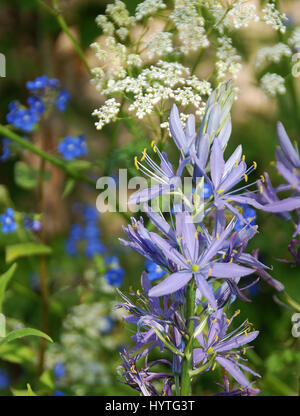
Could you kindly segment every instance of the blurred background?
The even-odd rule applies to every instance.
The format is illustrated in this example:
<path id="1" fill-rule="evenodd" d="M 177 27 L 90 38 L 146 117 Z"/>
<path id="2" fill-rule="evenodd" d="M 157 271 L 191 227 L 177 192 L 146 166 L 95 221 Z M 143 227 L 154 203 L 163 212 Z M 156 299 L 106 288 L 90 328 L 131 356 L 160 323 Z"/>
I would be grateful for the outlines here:
<path id="1" fill-rule="evenodd" d="M 86 207 L 95 207 L 97 194 L 85 184 L 79 184 L 68 197 L 62 197 L 66 177 L 61 170 L 48 166 L 52 176 L 45 186 L 45 240 L 53 250 L 48 262 L 48 277 L 50 306 L 49 333 L 55 343 L 46 354 L 43 379 L 39 377 L 37 368 L 39 340 L 32 346 L 25 341 L 20 345 L 0 350 L 0 394 L 11 394 L 11 388 L 22 391 L 28 382 L 42 394 L 91 395 L 118 395 L 133 394 L 131 390 L 119 382 L 116 369 L 120 362 L 118 351 L 122 345 L 130 345 L 130 333 L 123 328 L 120 313 L 110 314 L 110 306 L 118 302 L 118 296 L 104 278 L 109 263 L 105 259 L 116 256 L 124 273 L 122 288 L 126 293 L 130 285 L 137 289 L 140 284 L 140 274 L 144 267 L 143 258 L 132 251 L 121 248 L 117 239 L 124 236 L 121 226 L 127 222 L 118 214 L 104 214 L 96 219 L 103 250 L 96 258 L 88 259 L 83 249 L 70 256 L 66 245 L 73 225 L 87 221 Z M 58 78 L 72 96 L 65 114 L 53 115 L 47 135 L 47 152 L 54 152 L 56 140 L 71 134 L 86 134 L 90 159 L 99 166 L 92 174 L 96 178 L 104 173 L 117 174 L 120 168 L 132 169 L 134 155 L 145 146 L 143 142 L 133 147 L 126 127 L 122 125 L 118 133 L 117 146 L 113 153 L 109 153 L 113 125 L 106 126 L 100 132 L 95 129 L 91 112 L 105 101 L 90 83 L 90 77 L 67 36 L 61 30 L 55 18 L 33 0 L 0 0 L 0 52 L 6 56 L 6 78 L 0 78 L 0 122 L 4 125 L 9 103 L 15 99 L 25 103 L 27 98 L 25 83 L 43 74 Z M 228 152 L 241 143 L 248 160 L 257 161 L 259 174 L 267 170 L 275 184 L 280 184 L 275 168 L 271 166 L 277 144 L 276 121 L 283 120 L 290 137 L 300 142 L 300 122 L 288 97 L 284 96 L 277 100 L 268 98 L 257 85 L 253 63 L 255 53 L 262 43 L 273 43 L 276 36 L 272 31 L 253 31 L 245 29 L 234 41 L 245 62 L 237 82 L 241 93 L 232 110 L 233 130 Z M 241 321 L 247 317 L 261 333 L 249 355 L 251 366 L 264 377 L 255 384 L 264 395 L 299 394 L 300 354 L 296 339 L 291 336 L 291 312 L 273 301 L 274 290 L 263 282 L 259 282 L 246 294 L 252 299 L 252 303 L 235 302 L 232 310 L 241 308 Z M 249 249 L 260 248 L 260 258 L 266 264 L 273 265 L 272 276 L 281 281 L 296 301 L 300 302 L 300 283 L 299 268 L 276 261 L 276 258 L 291 258 L 287 248 L 293 230 L 289 224 L 274 216 L 259 212 L 257 221 L 261 231 L 251 242 Z M 32 259 L 19 260 L 19 266 L 7 293 L 4 308 L 5 315 L 9 317 L 8 324 L 13 328 L 22 322 L 36 328 L 41 326 L 41 309 L 38 260 Z M 94 64 L 94 53 L 89 47 L 101 34 L 94 17 L 103 13 L 108 2 L 101 0 L 61 0 L 61 9 L 72 33 L 80 42 L 90 64 Z M 27 212 L 37 212 L 37 192 L 15 184 L 15 159 L 11 158 L 8 162 L 0 164 L 1 199 L 5 191 L 16 206 Z M 300 1 L 281 1 L 281 5 L 293 24 L 300 24 Z M 207 373 L 194 388 L 194 394 L 209 394 L 216 390 L 214 377 Z M 4 251 L 10 237 L 0 234 L 0 272 L 6 271 Z M 34 166 L 38 163 L 35 156 L 26 152 L 23 158 Z M 129 10 L 133 12 L 139 0 L 124 0 Z M 206 72 L 205 61 L 199 67 L 198 76 Z M 37 133 L 34 140 L 39 143 L 41 133 Z M 299 77 L 296 82 L 299 93 Z"/>

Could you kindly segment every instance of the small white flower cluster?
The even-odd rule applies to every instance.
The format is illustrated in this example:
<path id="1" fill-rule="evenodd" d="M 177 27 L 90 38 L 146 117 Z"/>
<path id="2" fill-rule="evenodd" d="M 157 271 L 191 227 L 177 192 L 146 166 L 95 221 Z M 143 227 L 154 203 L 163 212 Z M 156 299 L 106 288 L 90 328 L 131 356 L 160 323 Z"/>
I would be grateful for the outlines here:
<path id="1" fill-rule="evenodd" d="M 172 33 L 166 32 L 160 32 L 158 33 L 153 35 L 147 45 L 147 54 L 150 60 L 151 59 L 152 59 L 156 56 L 161 57 L 169 53 L 173 53 L 173 45 L 172 41 L 173 36 Z"/>
<path id="2" fill-rule="evenodd" d="M 106 8 L 106 12 L 116 24 L 120 27 L 124 26 L 127 27 L 133 25 L 135 22 L 135 18 L 129 14 L 129 13 L 126 7 L 125 3 L 119 0 L 115 0 L 115 2 L 111 4 L 108 4 Z"/>
<path id="3" fill-rule="evenodd" d="M 300 52 L 300 27 L 296 27 L 293 32 L 288 41 L 289 44 L 291 48 L 293 48 L 295 51 Z"/>
<path id="4" fill-rule="evenodd" d="M 181 43 L 180 50 L 183 54 L 187 55 L 192 51 L 196 51 L 201 48 L 205 48 L 209 46 L 209 41 L 206 34 L 204 26 L 205 21 L 198 13 L 196 6 L 198 2 L 194 0 L 175 0 L 174 10 L 170 16 L 174 23 L 178 32 L 178 36 Z"/>
<path id="5" fill-rule="evenodd" d="M 232 6 L 232 7 L 227 14 L 226 18 L 224 20 L 224 25 L 228 27 L 233 27 L 237 29 L 244 27 L 248 27 L 250 23 L 259 21 L 259 17 L 257 14 L 257 9 L 255 4 L 247 2 L 244 0 L 237 0 Z"/>
<path id="6" fill-rule="evenodd" d="M 110 335 L 111 331 L 114 329 L 113 325 L 117 325 L 120 320 L 119 314 L 112 313 L 109 317 L 106 312 L 113 309 L 115 301 L 108 301 L 105 303 L 96 302 L 89 304 L 82 304 L 72 308 L 66 318 L 63 324 L 63 329 L 60 340 L 48 349 L 46 356 L 46 364 L 49 369 L 53 369 L 54 365 L 59 362 L 64 364 L 65 368 L 65 374 L 62 379 L 58 380 L 59 386 L 70 388 L 75 394 L 80 395 L 80 387 L 84 385 L 87 390 L 92 389 L 97 386 L 111 385 L 113 382 L 110 372 L 109 363 L 104 360 L 102 354 L 104 349 L 114 350 L 118 348 L 122 341 L 116 334 Z M 86 395 L 86 390 L 81 392 Z"/>
<path id="7" fill-rule="evenodd" d="M 268 63 L 279 63 L 282 58 L 291 56 L 292 53 L 290 49 L 286 44 L 282 43 L 279 43 L 273 46 L 261 48 L 257 53 L 256 56 L 256 63 L 255 63 L 257 67 L 260 67 L 267 62 Z"/>
<path id="8" fill-rule="evenodd" d="M 217 49 L 216 56 L 218 59 L 216 63 L 217 77 L 218 82 L 221 82 L 225 80 L 227 75 L 229 75 L 234 78 L 236 78 L 238 73 L 241 69 L 242 66 L 240 62 L 241 60 L 241 56 L 237 54 L 236 49 L 232 46 L 232 42 L 231 38 L 223 36 L 223 37 L 218 38 L 218 43 L 219 45 Z"/>
<path id="9" fill-rule="evenodd" d="M 162 0 L 145 0 L 137 5 L 135 15 L 136 20 L 138 21 L 143 19 L 144 17 L 155 14 L 158 10 L 166 8 L 166 6 Z"/>
<path id="10" fill-rule="evenodd" d="M 115 30 L 114 24 L 108 20 L 108 18 L 104 15 L 98 15 L 96 18 L 96 22 L 98 26 L 102 29 L 103 33 L 111 35 L 113 35 Z"/>
<path id="11" fill-rule="evenodd" d="M 267 73 L 261 78 L 260 83 L 260 85 L 263 91 L 268 95 L 272 97 L 276 96 L 277 94 L 281 95 L 286 93 L 285 81 L 283 77 L 276 73 Z"/>
<path id="12" fill-rule="evenodd" d="M 287 17 L 285 13 L 281 13 L 276 7 L 275 3 L 268 3 L 262 10 L 263 14 L 263 19 L 266 23 L 266 24 L 270 25 L 276 30 L 280 31 L 281 33 L 285 33 L 286 31 L 286 27 L 284 24 L 284 20 L 287 20 Z"/>
<path id="13" fill-rule="evenodd" d="M 142 67 L 143 63 L 142 59 L 141 58 L 138 54 L 129 54 L 127 57 L 127 65 L 130 67 L 135 67 L 139 68 Z"/>
<path id="14" fill-rule="evenodd" d="M 111 122 L 111 121 L 115 121 L 119 112 L 120 107 L 120 103 L 119 103 L 114 99 L 116 98 L 109 98 L 111 99 L 106 100 L 105 104 L 100 108 L 93 111 L 92 115 L 98 117 L 99 119 L 95 124 L 97 130 L 102 130 L 103 126 Z"/>

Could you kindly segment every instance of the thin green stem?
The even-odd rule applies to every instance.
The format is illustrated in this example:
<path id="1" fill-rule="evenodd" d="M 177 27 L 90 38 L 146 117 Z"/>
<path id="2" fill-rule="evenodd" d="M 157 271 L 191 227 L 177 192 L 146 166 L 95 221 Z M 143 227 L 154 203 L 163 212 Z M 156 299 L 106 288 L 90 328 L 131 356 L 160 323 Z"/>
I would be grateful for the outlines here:
<path id="1" fill-rule="evenodd" d="M 50 163 L 62 169 L 66 174 L 75 179 L 81 182 L 85 183 L 89 185 L 95 189 L 95 181 L 79 173 L 73 168 L 66 163 L 66 161 L 60 159 L 38 148 L 28 141 L 24 139 L 14 132 L 8 128 L 0 124 L 0 133 L 5 137 L 7 137 L 14 141 L 24 148 L 39 156 Z M 126 221 L 130 221 L 130 216 L 125 212 L 120 212 Z M 117 202 L 117 209 L 119 206 Z"/>
<path id="2" fill-rule="evenodd" d="M 58 158 L 38 148 L 28 141 L 24 139 L 20 136 L 8 128 L 0 124 L 0 133 L 4 136 L 9 138 L 17 143 L 24 148 L 39 156 L 52 164 L 64 170 L 67 174 L 75 179 L 85 183 L 95 188 L 95 182 L 91 179 L 87 177 L 80 174 L 66 163 L 65 161 Z"/>
<path id="3" fill-rule="evenodd" d="M 42 311 L 42 320 L 41 329 L 43 333 L 48 333 L 48 323 L 49 303 L 47 275 L 47 267 L 46 260 L 45 256 L 40 256 L 40 283 L 41 289 Z M 39 177 L 38 197 L 39 203 L 39 208 L 42 219 L 42 229 L 40 233 L 40 238 L 42 243 L 45 243 L 45 232 L 43 215 L 44 209 L 44 180 L 46 165 L 46 160 L 42 157 L 40 158 Z M 39 374 L 41 375 L 44 370 L 44 365 L 46 348 L 46 344 L 45 339 L 41 338 L 40 342 L 39 361 Z M 45 149 L 45 144 L 49 137 L 45 137 L 46 133 L 48 136 L 50 129 L 48 129 L 44 122 L 41 126 L 42 126 L 41 144 L 41 150 Z"/>
<path id="4" fill-rule="evenodd" d="M 195 292 L 194 281 L 193 279 L 187 287 L 186 300 L 186 314 L 187 328 L 190 338 L 190 342 L 187 343 L 185 350 L 184 357 L 182 361 L 181 388 L 181 396 L 191 396 L 191 381 L 190 372 L 192 365 L 192 343 L 194 327 L 194 321 L 188 318 L 194 317 L 195 301 Z"/>
<path id="5" fill-rule="evenodd" d="M 59 8 L 58 1 L 56 0 L 53 1 L 53 7 L 51 7 L 46 3 L 42 0 L 37 0 L 38 4 L 39 4 L 53 16 L 55 17 L 59 25 L 68 37 L 73 45 L 74 48 L 80 58 L 88 71 L 90 75 L 92 75 L 91 68 L 81 47 L 79 43 L 75 38 L 69 29 L 69 28 L 64 18 L 61 13 Z"/>

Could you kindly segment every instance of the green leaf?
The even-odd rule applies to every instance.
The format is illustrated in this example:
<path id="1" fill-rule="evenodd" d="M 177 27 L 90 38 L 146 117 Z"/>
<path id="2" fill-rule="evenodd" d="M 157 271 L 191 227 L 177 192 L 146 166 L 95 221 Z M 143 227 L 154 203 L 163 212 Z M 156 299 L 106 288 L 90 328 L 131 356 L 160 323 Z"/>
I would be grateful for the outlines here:
<path id="1" fill-rule="evenodd" d="M 40 378 L 40 381 L 43 386 L 51 390 L 54 390 L 55 388 L 55 380 L 54 375 L 52 370 L 48 370 L 44 372 L 43 373 Z"/>
<path id="2" fill-rule="evenodd" d="M 30 328 L 23 328 L 12 331 L 4 338 L 0 339 L 0 347 L 5 344 L 7 343 L 26 336 L 36 336 L 44 338 L 49 341 L 53 342 L 51 338 L 46 334 L 36 329 Z"/>
<path id="3" fill-rule="evenodd" d="M 95 261 L 98 272 L 102 275 L 103 274 L 106 272 L 106 268 L 104 258 L 97 254 L 95 255 L 94 256 L 94 261 Z"/>
<path id="4" fill-rule="evenodd" d="M 5 291 L 8 283 L 12 277 L 17 267 L 17 265 L 15 262 L 5 273 L 0 276 L 0 314 L 2 311 L 2 306 L 4 298 Z"/>
<path id="5" fill-rule="evenodd" d="M 70 195 L 74 188 L 76 184 L 76 181 L 74 179 L 70 178 L 69 178 L 66 183 L 62 196 L 62 198 L 64 198 Z"/>
<path id="6" fill-rule="evenodd" d="M 31 242 L 27 242 L 29 243 L 23 243 L 12 245 L 6 247 L 6 262 L 8 263 L 13 261 L 21 257 L 25 257 L 37 255 L 47 255 L 51 254 L 52 250 L 50 247 L 43 245 Z"/>
<path id="7" fill-rule="evenodd" d="M 38 185 L 39 181 L 39 174 L 40 176 L 39 170 L 30 166 L 23 162 L 19 161 L 15 163 L 14 172 L 14 176 L 16 184 L 20 187 L 28 190 L 34 188 Z M 47 181 L 51 178 L 51 172 L 47 171 L 45 171 L 44 176 L 44 180 Z"/>
<path id="8" fill-rule="evenodd" d="M 0 338 L 2 338 L 6 336 L 6 320 L 5 316 L 1 313 L 0 314 Z"/>
<path id="9" fill-rule="evenodd" d="M 12 392 L 14 396 L 36 396 L 38 395 L 34 393 L 30 385 L 31 384 L 27 384 L 27 390 L 23 390 L 11 389 Z"/>
<path id="10" fill-rule="evenodd" d="M 0 347 L 0 355 L 1 359 L 9 362 L 19 364 L 28 363 L 32 363 L 35 358 L 35 354 L 34 350 L 30 347 L 22 344 L 23 343 L 6 343 Z"/>

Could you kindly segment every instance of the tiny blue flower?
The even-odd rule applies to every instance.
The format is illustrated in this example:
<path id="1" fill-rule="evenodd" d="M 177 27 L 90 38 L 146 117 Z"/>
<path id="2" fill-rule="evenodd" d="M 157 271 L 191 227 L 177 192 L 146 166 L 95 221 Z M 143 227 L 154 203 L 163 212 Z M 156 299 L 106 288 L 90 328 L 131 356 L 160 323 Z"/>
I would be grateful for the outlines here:
<path id="1" fill-rule="evenodd" d="M 10 156 L 11 152 L 10 151 L 10 142 L 11 142 L 9 138 L 3 138 L 2 141 L 2 155 L 0 157 L 0 161 L 4 162 L 8 160 Z"/>
<path id="2" fill-rule="evenodd" d="M 6 117 L 8 123 L 11 124 L 17 128 L 27 132 L 33 131 L 35 124 L 39 121 L 39 117 L 37 112 L 31 109 L 21 108 L 17 102 L 12 102 L 9 106 L 9 112 Z"/>
<path id="3" fill-rule="evenodd" d="M 105 316 L 101 321 L 101 326 L 100 333 L 104 335 L 107 335 L 111 333 L 113 328 L 115 324 L 115 321 L 109 316 Z"/>
<path id="4" fill-rule="evenodd" d="M 56 105 L 59 111 L 63 111 L 62 112 L 66 110 L 66 105 L 70 98 L 70 95 L 68 91 L 64 88 L 63 88 L 58 95 L 56 101 Z"/>
<path id="5" fill-rule="evenodd" d="M 54 396 L 67 396 L 66 393 L 63 392 L 59 390 L 56 390 L 53 395 Z"/>
<path id="6" fill-rule="evenodd" d="M 48 77 L 45 75 L 41 75 L 43 76 L 38 77 L 33 81 L 28 81 L 26 84 L 26 86 L 29 91 L 33 91 L 43 89 L 48 85 Z"/>
<path id="7" fill-rule="evenodd" d="M 55 378 L 58 379 L 59 379 L 65 376 L 66 371 L 65 366 L 63 363 L 59 362 L 57 362 L 54 366 L 53 370 Z"/>
<path id="8" fill-rule="evenodd" d="M 36 112 L 40 114 L 43 114 L 45 111 L 45 107 L 44 103 L 41 98 L 34 96 L 30 96 L 27 101 L 28 104 L 31 111 Z"/>
<path id="9" fill-rule="evenodd" d="M 122 285 L 124 275 L 124 271 L 123 268 L 119 267 L 120 268 L 108 270 L 105 276 L 106 280 L 109 285 L 119 287 Z"/>
<path id="10" fill-rule="evenodd" d="M 89 258 L 93 257 L 96 254 L 103 254 L 105 250 L 105 248 L 103 244 L 99 239 L 94 237 L 86 242 L 85 251 L 86 256 Z"/>
<path id="11" fill-rule="evenodd" d="M 7 372 L 1 369 L 0 370 L 0 389 L 5 389 L 9 386 L 10 382 L 9 376 L 8 376 Z"/>
<path id="12" fill-rule="evenodd" d="M 40 231 L 42 227 L 42 223 L 40 221 L 32 219 L 33 218 L 28 217 L 24 217 L 24 225 L 27 230 L 32 230 L 36 232 L 38 232 Z"/>
<path id="13" fill-rule="evenodd" d="M 248 224 L 255 225 L 256 217 L 256 210 L 252 208 L 245 204 L 242 204 L 241 206 L 243 210 L 243 212 L 242 214 L 246 221 L 250 223 Z M 234 230 L 237 231 L 243 229 L 243 228 L 248 229 L 250 225 L 246 225 L 241 219 L 237 218 L 237 221 L 235 225 Z"/>
<path id="14" fill-rule="evenodd" d="M 147 259 L 144 264 L 145 266 L 146 271 L 148 275 L 149 280 L 152 281 L 160 278 L 164 276 L 166 273 L 161 267 L 154 262 L 151 261 Z"/>
<path id="15" fill-rule="evenodd" d="M 99 216 L 99 214 L 97 210 L 94 206 L 90 205 L 89 205 L 83 208 L 83 216 L 85 221 L 97 221 Z"/>
<path id="16" fill-rule="evenodd" d="M 79 157 L 87 154 L 86 140 L 85 136 L 74 137 L 70 136 L 66 136 L 59 144 L 58 147 L 58 152 L 62 154 L 63 158 L 66 160 L 72 160 Z"/>
<path id="17" fill-rule="evenodd" d="M 17 225 L 15 221 L 14 214 L 15 216 L 14 210 L 11 208 L 7 208 L 5 213 L 1 215 L 0 216 L 0 220 L 2 227 L 2 231 L 4 234 L 13 232 L 17 229 Z"/>
<path id="18" fill-rule="evenodd" d="M 79 224 L 73 224 L 71 227 L 69 236 L 65 244 L 66 252 L 67 250 L 68 255 L 73 256 L 77 255 L 77 246 L 80 239 L 82 238 L 83 232 L 82 226 Z"/>

